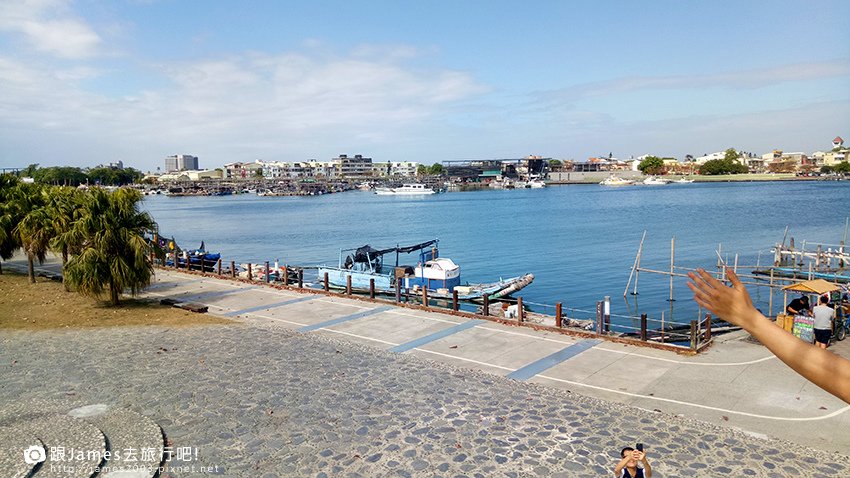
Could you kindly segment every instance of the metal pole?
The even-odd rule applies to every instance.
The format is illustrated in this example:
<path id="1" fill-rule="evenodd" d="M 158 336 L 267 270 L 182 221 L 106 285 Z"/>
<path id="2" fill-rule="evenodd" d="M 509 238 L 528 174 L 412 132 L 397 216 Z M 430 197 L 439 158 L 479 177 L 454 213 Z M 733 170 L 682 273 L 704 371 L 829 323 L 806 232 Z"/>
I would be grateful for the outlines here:
<path id="1" fill-rule="evenodd" d="M 351 295 L 352 291 L 352 282 L 351 275 L 347 275 L 346 278 L 346 295 Z"/>
<path id="2" fill-rule="evenodd" d="M 483 296 L 483 314 L 484 316 L 488 316 L 490 315 L 489 306 L 489 296 L 486 292 Z"/>
<path id="3" fill-rule="evenodd" d="M 374 278 L 370 278 L 370 299 L 375 299 L 375 282 Z"/>
<path id="4" fill-rule="evenodd" d="M 706 326 L 705 331 L 705 340 L 707 341 L 711 339 L 712 318 L 711 314 L 706 314 L 705 319 Z"/>
<path id="5" fill-rule="evenodd" d="M 423 286 L 422 289 L 422 301 L 423 301 L 422 305 L 427 308 L 429 306 L 428 291 L 427 287 Z"/>
<path id="6" fill-rule="evenodd" d="M 670 269 L 669 292 L 669 297 L 668 302 L 674 302 L 673 293 L 674 265 L 675 249 L 675 236 L 673 236 L 671 240 L 671 250 Z"/>
<path id="7" fill-rule="evenodd" d="M 774 270 L 772 267 L 770 270 L 770 276 L 769 299 L 769 314 L 768 314 L 771 318 L 773 315 L 773 295 L 774 289 L 773 291 L 774 281 Z"/>
<path id="8" fill-rule="evenodd" d="M 647 340 L 647 314 L 641 314 L 640 319 L 640 338 L 643 342 Z"/>
<path id="9" fill-rule="evenodd" d="M 325 291 L 329 291 L 329 276 L 328 272 L 325 272 L 324 275 L 323 279 L 324 285 L 324 289 Z"/>
<path id="10" fill-rule="evenodd" d="M 642 251 L 643 244 L 646 236 L 646 229 L 643 234 L 635 260 L 633 264 L 633 267 L 631 272 L 623 295 L 626 297 L 628 293 L 629 286 L 630 286 L 633 275 L 636 275 L 637 270 L 640 266 L 640 258 Z M 632 295 L 636 295 L 637 283 L 637 277 L 635 277 L 635 291 Z"/>
<path id="11" fill-rule="evenodd" d="M 299 269 L 298 272 L 298 289 L 303 288 L 303 269 Z"/>
<path id="12" fill-rule="evenodd" d="M 596 333 L 600 335 L 602 334 L 603 314 L 604 310 L 603 301 L 597 301 L 596 308 Z"/>
<path id="13" fill-rule="evenodd" d="M 458 295 L 458 294 L 457 290 L 453 290 L 452 293 L 452 310 L 457 311 L 459 310 Z"/>
<path id="14" fill-rule="evenodd" d="M 270 282 L 270 270 L 269 261 L 265 261 L 264 267 L 265 269 L 265 282 L 268 283 Z"/>
<path id="15" fill-rule="evenodd" d="M 289 270 L 288 265 L 284 264 L 283 282 L 285 286 L 289 286 Z"/>
<path id="16" fill-rule="evenodd" d="M 401 300 L 401 292 L 400 281 L 397 277 L 395 285 L 395 289 L 396 295 L 395 293 L 396 299 L 396 303 L 399 303 Z"/>

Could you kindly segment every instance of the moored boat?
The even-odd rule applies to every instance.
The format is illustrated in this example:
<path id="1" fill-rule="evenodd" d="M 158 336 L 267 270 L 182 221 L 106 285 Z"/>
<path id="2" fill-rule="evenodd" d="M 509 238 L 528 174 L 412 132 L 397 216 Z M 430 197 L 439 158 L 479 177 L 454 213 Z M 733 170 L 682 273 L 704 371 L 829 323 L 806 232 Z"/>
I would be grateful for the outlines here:
<path id="1" fill-rule="evenodd" d="M 624 179 L 617 176 L 612 174 L 598 184 L 605 186 L 625 186 L 634 184 L 633 180 Z"/>
<path id="2" fill-rule="evenodd" d="M 338 267 L 326 266 L 318 266 L 317 282 L 322 283 L 326 273 L 329 287 L 341 289 L 348 287 L 349 281 L 353 291 L 368 292 L 373 282 L 376 293 L 385 294 L 394 294 L 396 290 L 414 293 L 420 293 L 423 288 L 428 290 L 428 295 L 432 298 L 451 299 L 456 290 L 459 300 L 470 300 L 481 299 L 485 294 L 490 299 L 498 299 L 520 290 L 530 284 L 534 278 L 533 273 L 489 283 L 461 284 L 460 267 L 450 259 L 439 257 L 437 239 L 410 246 L 375 249 L 367 245 L 355 249 L 341 250 Z M 418 253 L 418 263 L 414 265 L 400 265 L 401 254 Z M 384 256 L 395 253 L 395 265 L 384 264 Z"/>
<path id="3" fill-rule="evenodd" d="M 426 195 L 435 194 L 436 192 L 433 188 L 421 183 L 407 183 L 409 184 L 404 184 L 400 187 L 379 187 L 375 189 L 375 194 L 382 195 Z"/>
<path id="4" fill-rule="evenodd" d="M 665 185 L 669 184 L 670 181 L 666 179 L 651 175 L 651 176 L 647 177 L 642 183 L 645 185 Z"/>

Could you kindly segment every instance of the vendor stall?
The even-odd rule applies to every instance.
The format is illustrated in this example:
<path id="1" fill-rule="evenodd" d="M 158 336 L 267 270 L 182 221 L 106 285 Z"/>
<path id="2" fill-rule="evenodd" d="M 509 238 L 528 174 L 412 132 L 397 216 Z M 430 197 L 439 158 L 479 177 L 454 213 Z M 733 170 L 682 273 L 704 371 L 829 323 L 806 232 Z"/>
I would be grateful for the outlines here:
<path id="1" fill-rule="evenodd" d="M 814 339 L 813 325 L 814 319 L 810 314 L 800 314 L 792 316 L 782 314 L 777 316 L 777 324 L 801 339 L 807 342 L 812 343 Z M 805 295 L 815 295 L 814 300 L 809 300 L 813 305 L 818 303 L 817 297 L 826 294 L 841 290 L 840 286 L 822 279 L 816 279 L 793 284 L 783 287 L 784 293 L 784 303 L 788 304 L 788 291 L 798 292 Z"/>

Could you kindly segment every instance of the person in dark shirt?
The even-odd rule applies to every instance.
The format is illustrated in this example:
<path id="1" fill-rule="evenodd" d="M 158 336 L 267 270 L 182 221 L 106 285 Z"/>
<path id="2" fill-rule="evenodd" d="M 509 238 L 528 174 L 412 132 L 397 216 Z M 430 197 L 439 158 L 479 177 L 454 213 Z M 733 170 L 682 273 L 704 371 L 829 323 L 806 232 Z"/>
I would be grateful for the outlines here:
<path id="1" fill-rule="evenodd" d="M 616 478 L 652 478 L 652 470 L 646 457 L 645 452 L 636 450 L 631 447 L 626 447 L 621 450 L 621 460 L 616 466 L 614 472 Z M 643 464 L 643 468 L 638 467 L 639 462 Z"/>
<path id="2" fill-rule="evenodd" d="M 799 315 L 808 313 L 809 309 L 809 301 L 807 296 L 802 296 L 801 298 L 797 298 L 793 300 L 787 305 L 786 309 L 786 313 L 792 315 Z"/>

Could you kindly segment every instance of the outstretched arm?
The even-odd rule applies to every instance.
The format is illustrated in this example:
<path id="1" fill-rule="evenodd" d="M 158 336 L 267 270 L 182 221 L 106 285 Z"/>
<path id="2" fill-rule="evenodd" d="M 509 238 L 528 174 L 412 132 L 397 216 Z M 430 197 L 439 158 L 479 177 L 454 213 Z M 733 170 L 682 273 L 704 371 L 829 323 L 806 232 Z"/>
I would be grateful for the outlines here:
<path id="1" fill-rule="evenodd" d="M 763 344 L 781 360 L 801 375 L 825 390 L 850 404 L 850 361 L 831 352 L 801 341 L 783 329 L 775 325 L 755 308 L 746 289 L 732 270 L 727 268 L 727 276 L 733 287 L 726 286 L 702 269 L 698 269 L 697 273 L 688 273 L 693 283 L 688 283 L 688 287 L 694 292 L 694 298 L 697 303 L 728 322 L 741 326 Z"/>
<path id="2" fill-rule="evenodd" d="M 628 454 L 615 466 L 614 472 L 616 478 L 621 478 L 622 474 L 622 470 L 626 467 L 631 458 Z"/>

